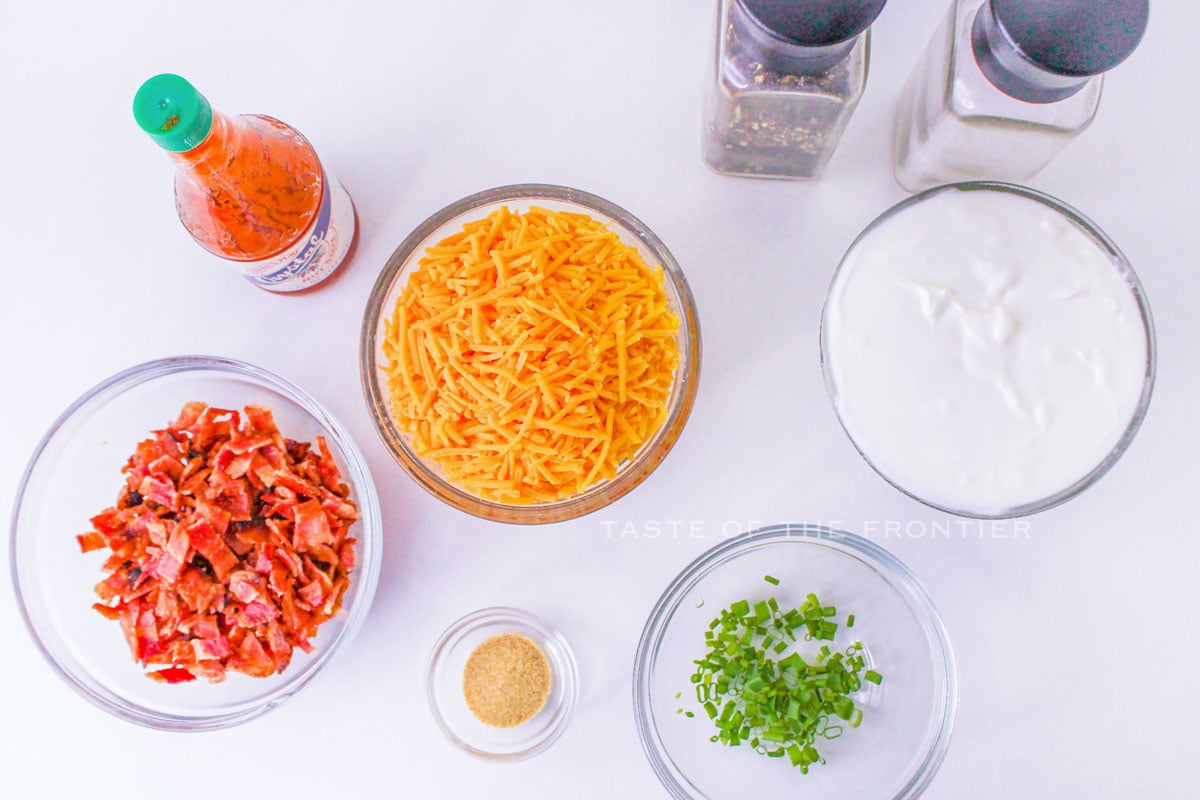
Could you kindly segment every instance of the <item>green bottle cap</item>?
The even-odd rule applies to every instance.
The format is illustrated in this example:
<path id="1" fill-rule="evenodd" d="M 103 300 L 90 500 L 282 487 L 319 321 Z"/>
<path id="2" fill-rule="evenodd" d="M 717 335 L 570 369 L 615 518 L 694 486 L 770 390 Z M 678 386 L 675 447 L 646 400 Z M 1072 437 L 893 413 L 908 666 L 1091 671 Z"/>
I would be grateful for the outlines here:
<path id="1" fill-rule="evenodd" d="M 160 74 L 145 81 L 136 93 L 133 103 L 133 111 L 136 123 L 164 149 L 174 152 L 182 152 L 193 149 L 203 141 L 212 127 L 212 110 L 208 101 L 185 79 L 175 74 Z"/>

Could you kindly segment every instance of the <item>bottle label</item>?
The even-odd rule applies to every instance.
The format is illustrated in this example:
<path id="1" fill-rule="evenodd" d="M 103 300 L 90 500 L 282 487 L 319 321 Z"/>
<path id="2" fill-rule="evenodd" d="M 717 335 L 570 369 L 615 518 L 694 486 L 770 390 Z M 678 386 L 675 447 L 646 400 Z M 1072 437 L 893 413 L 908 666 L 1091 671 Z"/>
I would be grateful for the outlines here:
<path id="1" fill-rule="evenodd" d="M 332 274 L 346 257 L 355 233 L 355 222 L 352 204 L 348 194 L 337 180 L 325 172 L 323 194 L 316 221 L 307 235 L 289 249 L 275 257 L 242 265 L 247 278 L 261 288 L 276 292 L 292 292 L 306 289 L 319 283 Z"/>

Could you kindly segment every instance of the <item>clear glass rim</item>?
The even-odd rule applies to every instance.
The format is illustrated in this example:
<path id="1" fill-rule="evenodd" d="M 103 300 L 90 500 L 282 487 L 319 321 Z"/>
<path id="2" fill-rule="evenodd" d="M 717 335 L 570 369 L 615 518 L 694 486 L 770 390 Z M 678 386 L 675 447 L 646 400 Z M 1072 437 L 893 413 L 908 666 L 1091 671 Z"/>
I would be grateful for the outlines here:
<path id="1" fill-rule="evenodd" d="M 941 662 L 944 689 L 934 719 L 937 723 L 937 732 L 923 761 L 892 800 L 913 800 L 924 791 L 940 767 L 948 751 L 957 714 L 958 682 L 956 662 L 950 640 L 942 618 L 925 588 L 907 566 L 885 549 L 861 536 L 819 525 L 789 523 L 773 525 L 741 534 L 708 550 L 693 561 L 672 581 L 657 601 L 648 618 L 636 651 L 633 680 L 633 708 L 640 741 L 653 770 L 670 795 L 678 800 L 694 800 L 704 797 L 672 762 L 658 734 L 652 713 L 651 678 L 664 634 L 682 599 L 691 588 L 714 569 L 754 549 L 782 541 L 805 541 L 830 547 L 864 560 L 877 569 L 893 587 L 915 602 L 914 614 L 934 647 L 931 656 Z"/>
<path id="2" fill-rule="evenodd" d="M 451 506 L 481 518 L 516 524 L 544 524 L 574 519 L 603 508 L 633 490 L 652 473 L 672 449 L 687 422 L 697 394 L 701 361 L 701 336 L 695 300 L 679 264 L 662 240 L 634 215 L 595 194 L 564 186 L 531 183 L 501 186 L 469 195 L 439 210 L 415 228 L 392 253 L 375 282 L 364 313 L 360 339 L 360 376 L 364 396 L 377 432 L 394 459 L 426 491 Z M 613 479 L 595 485 L 578 495 L 552 502 L 524 505 L 512 505 L 481 499 L 447 481 L 412 449 L 389 415 L 376 357 L 376 335 L 386 310 L 382 308 L 398 275 L 431 234 L 454 218 L 493 203 L 518 200 L 549 200 L 573 205 L 607 216 L 634 235 L 640 244 L 653 254 L 680 303 L 681 337 L 680 360 L 668 418 L 654 435 Z"/>
<path id="3" fill-rule="evenodd" d="M 1157 358 L 1156 336 L 1148 299 L 1133 267 L 1117 246 L 1098 226 L 1076 209 L 1052 196 L 1024 186 L 994 181 L 968 181 L 937 186 L 914 195 L 892 206 L 878 216 L 855 238 L 842 257 L 832 277 L 822 309 L 820 325 L 820 355 L 826 390 L 840 425 L 857 452 L 880 477 L 903 494 L 931 508 L 965 518 L 996 520 L 1018 518 L 1049 510 L 1072 499 L 1099 481 L 1116 463 L 1127 450 L 1143 422 L 1149 406 L 1155 381 Z M 1138 307 L 1146 339 L 1146 366 L 1142 389 L 1136 407 L 1126 428 L 1112 449 L 1093 469 L 1069 486 L 1047 497 L 995 513 L 986 513 L 943 505 L 919 496 L 895 481 L 881 470 L 863 450 L 851 434 L 838 408 L 836 384 L 833 379 L 826 329 L 829 300 L 850 254 L 874 230 L 909 208 L 946 191 L 992 191 L 1012 194 L 1041 203 L 1064 217 L 1097 243 L 1113 260 L 1116 267 L 1121 270 Z"/>
<path id="4" fill-rule="evenodd" d="M 52 424 L 37 444 L 20 480 L 10 522 L 10 573 L 20 616 L 29 635 L 54 672 L 81 697 L 114 716 L 153 729 L 181 732 L 220 730 L 242 724 L 260 716 L 286 701 L 307 686 L 337 652 L 350 642 L 361 627 L 369 610 L 379 577 L 382 553 L 381 514 L 376 490 L 366 462 L 347 430 L 310 394 L 289 381 L 265 369 L 231 358 L 203 355 L 183 355 L 141 363 L 113 375 L 80 395 Z M 192 371 L 220 372 L 259 380 L 288 397 L 319 421 L 346 459 L 350 478 L 358 495 L 362 533 L 359 537 L 361 550 L 359 583 L 353 607 L 344 610 L 347 621 L 326 650 L 315 657 L 303 678 L 285 683 L 269 695 L 238 705 L 227 713 L 211 715 L 171 714 L 140 706 L 90 680 L 85 680 L 59 662 L 39 632 L 26 603 L 18 555 L 20 522 L 27 486 L 43 455 L 65 425 L 84 409 L 103 406 L 110 398 L 157 377 Z"/>
<path id="5" fill-rule="evenodd" d="M 426 670 L 426 694 L 429 707 L 436 724 L 448 740 L 472 756 L 493 763 L 510 763 L 525 760 L 546 750 L 560 738 L 573 718 L 578 698 L 578 669 L 573 652 L 563 635 L 546 621 L 524 610 L 511 607 L 491 607 L 472 612 L 453 622 L 439 638 L 429 657 Z M 443 715 L 437 699 L 436 682 L 449 648 L 465 635 L 484 625 L 506 623 L 530 627 L 557 648 L 561 659 L 554 659 L 551 653 L 546 654 L 557 667 L 556 671 L 563 687 L 563 699 L 558 711 L 558 719 L 542 736 L 526 749 L 501 755 L 473 746 L 455 734 Z"/>

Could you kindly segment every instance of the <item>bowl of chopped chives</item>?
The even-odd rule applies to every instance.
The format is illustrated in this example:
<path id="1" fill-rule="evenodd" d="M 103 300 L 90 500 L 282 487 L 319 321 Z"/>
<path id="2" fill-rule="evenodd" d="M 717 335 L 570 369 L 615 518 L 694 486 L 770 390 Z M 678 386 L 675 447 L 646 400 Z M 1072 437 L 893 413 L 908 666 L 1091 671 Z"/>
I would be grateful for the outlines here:
<path id="1" fill-rule="evenodd" d="M 362 388 L 378 433 L 398 463 L 427 491 L 452 506 L 480 517 L 512 523 L 556 523 L 598 510 L 635 488 L 662 462 L 683 430 L 695 399 L 700 365 L 700 335 L 694 300 L 679 265 L 661 240 L 640 220 L 603 198 L 567 187 L 523 183 L 484 191 L 450 204 L 417 227 L 393 253 L 376 282 L 365 311 L 360 342 Z"/>
<path id="2" fill-rule="evenodd" d="M 913 574 L 883 548 L 857 535 L 811 525 L 777 525 L 744 534 L 714 547 L 691 564 L 668 586 L 647 621 L 636 655 L 633 686 L 635 719 L 645 754 L 670 796 L 681 800 L 743 798 L 749 785 L 764 796 L 811 797 L 826 800 L 908 800 L 922 794 L 947 753 L 957 707 L 957 671 L 947 632 L 930 598 Z"/>

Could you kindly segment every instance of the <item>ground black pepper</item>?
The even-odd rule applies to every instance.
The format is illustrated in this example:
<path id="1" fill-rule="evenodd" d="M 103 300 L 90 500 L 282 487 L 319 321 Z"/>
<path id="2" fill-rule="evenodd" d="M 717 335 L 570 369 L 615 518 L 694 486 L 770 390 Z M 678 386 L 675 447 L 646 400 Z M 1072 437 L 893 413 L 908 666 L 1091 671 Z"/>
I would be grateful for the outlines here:
<path id="1" fill-rule="evenodd" d="M 770 177 L 813 178 L 822 173 L 863 90 L 866 76 L 867 34 L 851 35 L 847 40 L 827 46 L 806 46 L 782 39 L 751 17 L 741 0 L 721 0 L 715 84 L 710 91 L 705 136 L 705 158 L 715 171 L 732 174 Z M 806 3 L 796 3 L 800 15 Z"/>

